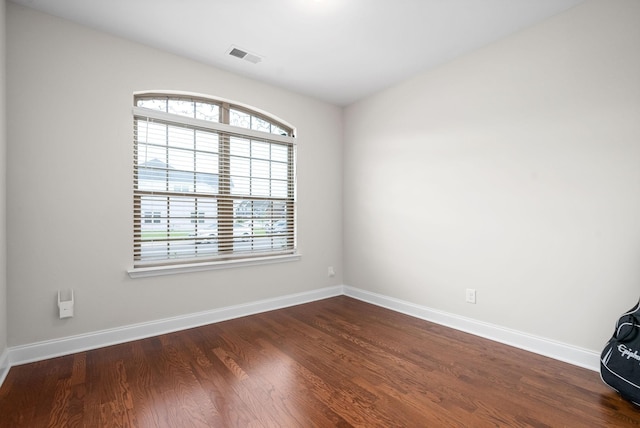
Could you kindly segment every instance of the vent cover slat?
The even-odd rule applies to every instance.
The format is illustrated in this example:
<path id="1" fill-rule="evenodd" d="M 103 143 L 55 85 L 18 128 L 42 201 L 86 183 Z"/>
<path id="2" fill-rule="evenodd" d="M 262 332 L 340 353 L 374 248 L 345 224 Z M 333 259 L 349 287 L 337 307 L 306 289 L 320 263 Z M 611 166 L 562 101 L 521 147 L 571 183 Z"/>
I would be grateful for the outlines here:
<path id="1" fill-rule="evenodd" d="M 242 59 L 246 56 L 247 56 L 247 52 L 241 50 L 237 48 L 232 48 L 230 52 L 229 51 L 229 55 Z"/>

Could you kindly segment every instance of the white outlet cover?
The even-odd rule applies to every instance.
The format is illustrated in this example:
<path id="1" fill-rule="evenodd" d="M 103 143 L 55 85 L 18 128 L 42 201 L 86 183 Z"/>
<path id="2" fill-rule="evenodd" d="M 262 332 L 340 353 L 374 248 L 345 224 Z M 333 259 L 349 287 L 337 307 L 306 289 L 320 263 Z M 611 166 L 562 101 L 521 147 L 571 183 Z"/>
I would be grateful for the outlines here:
<path id="1" fill-rule="evenodd" d="M 474 289 L 466 289 L 466 302 L 475 304 L 476 302 L 476 290 Z"/>

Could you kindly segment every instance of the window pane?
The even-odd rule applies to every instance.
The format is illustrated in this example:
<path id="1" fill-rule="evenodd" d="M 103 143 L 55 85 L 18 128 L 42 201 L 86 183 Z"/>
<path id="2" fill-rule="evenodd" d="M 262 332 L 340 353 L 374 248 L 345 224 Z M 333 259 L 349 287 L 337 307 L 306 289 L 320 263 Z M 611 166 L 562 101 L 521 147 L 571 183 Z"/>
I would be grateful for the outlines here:
<path id="1" fill-rule="evenodd" d="M 250 129 L 251 121 L 251 116 L 247 113 L 242 112 L 237 110 L 231 109 L 230 112 L 230 125 L 239 127 L 244 128 Z"/>
<path id="2" fill-rule="evenodd" d="M 219 107 L 218 105 L 199 102 L 195 102 L 195 116 L 196 118 L 215 122 L 219 122 Z"/>
<path id="3" fill-rule="evenodd" d="M 168 126 L 168 145 L 174 147 L 178 147 L 190 149 L 194 149 L 195 137 L 194 130 L 186 128 L 173 126 Z"/>
<path id="4" fill-rule="evenodd" d="M 261 142 L 257 141 L 253 141 L 251 145 L 251 156 L 254 158 L 266 159 L 270 159 L 270 148 L 271 144 L 269 143 Z"/>
<path id="5" fill-rule="evenodd" d="M 164 232 L 163 239 L 166 238 L 166 223 L 167 203 L 166 198 L 160 197 L 148 197 L 141 197 L 140 207 L 140 211 L 144 213 L 150 221 L 145 221 L 143 226 L 142 226 L 140 239 L 145 240 L 150 240 L 154 239 L 158 236 L 156 232 Z"/>
<path id="6" fill-rule="evenodd" d="M 148 145 L 140 145 L 138 149 L 137 157 L 139 165 L 144 165 L 154 163 L 154 167 L 161 167 L 165 168 L 166 166 L 165 162 L 167 155 L 167 151 L 165 147 L 160 147 L 152 145 Z"/>
<path id="7" fill-rule="evenodd" d="M 198 211 L 204 213 L 205 222 L 204 223 L 209 225 L 213 224 L 213 225 L 217 224 L 217 201 L 214 199 L 208 199 L 198 198 L 197 203 Z"/>
<path id="8" fill-rule="evenodd" d="M 172 196 L 168 198 L 168 219 L 170 230 L 174 233 L 174 237 L 186 237 L 193 229 L 192 217 L 194 212 L 196 212 L 196 199 L 194 198 Z"/>
<path id="9" fill-rule="evenodd" d="M 279 181 L 275 180 L 271 182 L 271 195 L 272 197 L 281 198 L 286 198 L 288 195 L 287 188 L 288 190 L 288 185 L 287 181 Z"/>
<path id="10" fill-rule="evenodd" d="M 195 146 L 196 150 L 217 153 L 219 149 L 219 138 L 217 133 L 195 130 Z"/>
<path id="11" fill-rule="evenodd" d="M 270 210 L 272 202 L 263 200 L 244 200 L 240 201 L 236 201 L 237 203 L 235 210 L 236 214 L 236 218 L 241 219 L 256 219 L 265 217 Z"/>
<path id="12" fill-rule="evenodd" d="M 230 151 L 232 156 L 240 156 L 249 157 L 251 152 L 250 147 L 250 141 L 246 139 L 236 138 L 238 137 L 232 137 L 230 141 Z"/>
<path id="13" fill-rule="evenodd" d="M 262 119 L 258 117 L 252 117 L 251 122 L 251 128 L 254 130 L 270 133 L 271 124 L 269 122 Z"/>
<path id="14" fill-rule="evenodd" d="M 137 106 L 161 111 L 167 111 L 167 99 L 166 98 L 162 99 L 137 99 Z"/>
<path id="15" fill-rule="evenodd" d="M 174 170 L 193 171 L 195 162 L 194 163 L 195 152 L 187 150 L 176 149 L 170 148 L 172 149 L 168 149 L 168 168 Z M 191 176 L 191 182 L 193 179 Z"/>
<path id="16" fill-rule="evenodd" d="M 279 144 L 271 144 L 271 159 L 275 161 L 282 162 L 288 162 L 288 146 Z"/>
<path id="17" fill-rule="evenodd" d="M 287 131 L 275 125 L 272 125 L 271 128 L 271 133 L 274 134 L 284 136 L 288 135 Z"/>
<path id="18" fill-rule="evenodd" d="M 138 120 L 136 123 L 136 137 L 139 143 L 159 145 L 166 145 L 166 125 L 152 122 L 150 121 Z"/>
<path id="19" fill-rule="evenodd" d="M 141 190 L 166 190 L 167 180 L 167 175 L 166 164 L 165 164 L 157 159 L 153 159 L 153 160 L 145 162 L 139 165 L 137 173 L 137 188 Z"/>
<path id="20" fill-rule="evenodd" d="M 218 154 L 213 154 L 200 152 L 196 152 L 195 155 L 196 159 L 195 170 L 199 172 L 204 172 L 216 174 L 218 171 Z"/>
<path id="21" fill-rule="evenodd" d="M 195 173 L 196 181 L 196 192 L 201 193 L 215 194 L 218 193 L 219 179 L 218 174 Z"/>
<path id="22" fill-rule="evenodd" d="M 250 177 L 250 159 L 244 158 L 235 157 L 231 157 L 230 162 L 230 173 L 232 177 Z"/>
<path id="23" fill-rule="evenodd" d="M 235 195 L 250 195 L 250 178 L 246 177 L 232 177 L 231 180 L 232 180 L 231 193 Z"/>
<path id="24" fill-rule="evenodd" d="M 182 99 L 169 99 L 168 104 L 168 112 L 172 114 L 190 117 L 195 117 L 194 101 Z"/>
<path id="25" fill-rule="evenodd" d="M 276 179 L 282 180 L 286 180 L 287 178 L 287 170 L 288 172 L 287 164 L 275 162 L 271 162 L 271 178 Z"/>
<path id="26" fill-rule="evenodd" d="M 167 259 L 167 244 L 163 241 L 158 242 L 142 242 L 140 246 L 140 250 L 141 256 L 145 261 L 163 260 Z"/>
<path id="27" fill-rule="evenodd" d="M 270 162 L 262 160 L 251 159 L 251 176 L 255 178 L 270 178 Z"/>
<path id="28" fill-rule="evenodd" d="M 190 180 L 185 179 L 185 173 L 178 171 L 169 171 L 168 174 L 169 180 L 167 185 L 169 191 L 179 193 L 193 193 L 195 184 L 193 180 L 189 181 Z"/>
<path id="29" fill-rule="evenodd" d="M 270 188 L 269 184 L 270 184 L 269 180 L 265 179 L 260 179 L 252 178 L 251 191 L 251 196 L 270 196 Z"/>

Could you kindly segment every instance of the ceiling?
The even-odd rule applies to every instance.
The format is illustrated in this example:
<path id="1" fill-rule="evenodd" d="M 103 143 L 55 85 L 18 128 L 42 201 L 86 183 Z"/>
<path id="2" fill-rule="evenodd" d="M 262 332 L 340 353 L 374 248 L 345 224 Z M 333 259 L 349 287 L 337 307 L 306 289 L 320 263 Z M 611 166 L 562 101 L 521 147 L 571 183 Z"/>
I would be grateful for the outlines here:
<path id="1" fill-rule="evenodd" d="M 11 0 L 17 3 L 61 17 L 116 35 L 338 105 L 347 105 L 418 73 L 443 63 L 545 19 L 580 3 L 584 0 L 107 0 Z M 261 58 L 257 64 L 228 55 L 232 45 Z"/>

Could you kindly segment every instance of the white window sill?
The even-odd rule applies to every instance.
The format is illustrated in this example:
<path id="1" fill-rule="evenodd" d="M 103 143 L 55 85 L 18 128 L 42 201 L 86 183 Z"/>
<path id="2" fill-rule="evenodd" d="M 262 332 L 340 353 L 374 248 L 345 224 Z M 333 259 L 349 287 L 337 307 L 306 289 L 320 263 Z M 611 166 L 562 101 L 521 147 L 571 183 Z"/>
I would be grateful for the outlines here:
<path id="1" fill-rule="evenodd" d="M 242 267 L 269 264 L 289 262 L 300 260 L 301 254 L 297 253 L 289 255 L 270 256 L 257 258 L 211 262 L 163 266 L 136 268 L 128 269 L 128 275 L 132 278 L 140 278 L 167 275 L 194 272 Z"/>

